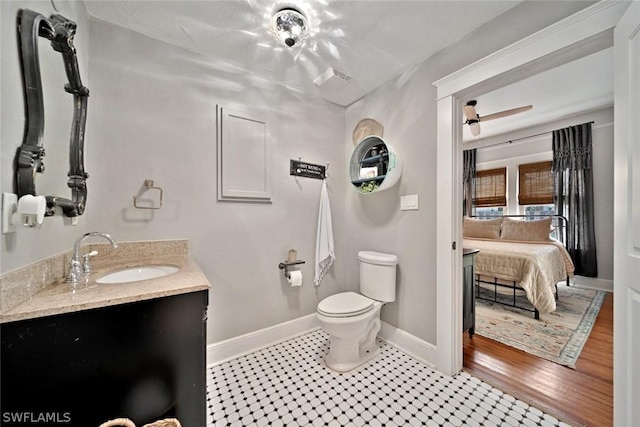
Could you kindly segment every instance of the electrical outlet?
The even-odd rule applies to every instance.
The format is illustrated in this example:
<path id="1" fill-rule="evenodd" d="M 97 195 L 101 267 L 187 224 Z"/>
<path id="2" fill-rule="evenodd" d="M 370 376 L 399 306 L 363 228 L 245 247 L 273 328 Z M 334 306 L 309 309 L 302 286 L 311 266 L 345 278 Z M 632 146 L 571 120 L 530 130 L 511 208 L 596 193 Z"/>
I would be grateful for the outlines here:
<path id="1" fill-rule="evenodd" d="M 403 210 L 417 210 L 419 209 L 418 198 L 418 194 L 413 194 L 415 195 L 411 195 L 401 196 L 401 202 L 400 209 Z"/>
<path id="2" fill-rule="evenodd" d="M 2 192 L 2 233 L 7 234 L 16 232 L 16 227 L 12 220 L 13 215 L 17 212 L 18 199 L 16 194 Z"/>

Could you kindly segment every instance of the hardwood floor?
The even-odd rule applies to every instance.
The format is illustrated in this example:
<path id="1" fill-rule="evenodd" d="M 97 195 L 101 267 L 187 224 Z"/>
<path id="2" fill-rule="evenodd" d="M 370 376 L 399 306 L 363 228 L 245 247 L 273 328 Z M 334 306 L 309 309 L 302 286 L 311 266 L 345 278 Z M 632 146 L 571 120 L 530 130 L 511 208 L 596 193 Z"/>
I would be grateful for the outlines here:
<path id="1" fill-rule="evenodd" d="M 580 426 L 608 427 L 613 425 L 613 294 L 609 293 L 606 297 L 590 335 L 576 364 L 575 370 L 536 357 L 476 334 L 472 339 L 464 333 L 464 370 L 523 401 L 535 406 L 571 425 Z"/>

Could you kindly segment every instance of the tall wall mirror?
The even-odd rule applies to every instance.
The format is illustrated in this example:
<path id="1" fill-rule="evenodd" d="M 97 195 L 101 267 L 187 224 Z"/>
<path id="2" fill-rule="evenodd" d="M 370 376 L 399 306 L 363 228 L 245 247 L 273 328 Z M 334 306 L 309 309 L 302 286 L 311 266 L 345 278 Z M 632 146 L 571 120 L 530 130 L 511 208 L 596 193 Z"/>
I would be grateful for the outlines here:
<path id="1" fill-rule="evenodd" d="M 25 129 L 22 143 L 17 151 L 14 164 L 15 178 L 14 187 L 19 198 L 25 195 L 46 195 L 47 205 L 46 216 L 53 216 L 60 207 L 65 216 L 74 217 L 84 214 L 87 193 L 86 180 L 88 176 L 84 169 L 84 138 L 89 90 L 83 85 L 80 77 L 76 51 L 73 42 L 76 30 L 76 23 L 56 13 L 48 18 L 37 12 L 22 8 L 17 15 L 17 31 L 25 106 Z M 58 134 L 60 120 L 70 124 L 70 136 Z M 48 179 L 42 180 L 36 189 L 37 174 L 46 173 Z M 68 191 L 67 187 L 71 189 L 71 198 L 58 196 Z M 45 125 L 45 110 L 51 121 L 51 126 Z M 64 66 L 54 65 L 61 62 Z M 65 92 L 72 96 L 64 96 Z M 45 168 L 45 153 L 47 160 Z"/>

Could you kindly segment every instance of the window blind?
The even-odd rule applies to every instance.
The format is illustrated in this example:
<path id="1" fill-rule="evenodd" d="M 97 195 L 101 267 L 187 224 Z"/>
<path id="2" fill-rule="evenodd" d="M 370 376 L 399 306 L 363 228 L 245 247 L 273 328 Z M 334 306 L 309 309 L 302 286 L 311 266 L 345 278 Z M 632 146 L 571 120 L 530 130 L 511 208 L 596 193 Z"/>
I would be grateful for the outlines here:
<path id="1" fill-rule="evenodd" d="M 485 207 L 506 206 L 506 167 L 500 168 L 480 171 L 476 171 L 475 186 L 475 194 L 474 205 L 477 207 Z"/>
<path id="2" fill-rule="evenodd" d="M 553 200 L 554 192 L 554 181 L 551 167 L 552 161 L 544 161 L 535 163 L 523 164 L 519 165 L 518 180 L 518 203 L 521 205 L 530 205 L 551 204 L 555 201 Z"/>

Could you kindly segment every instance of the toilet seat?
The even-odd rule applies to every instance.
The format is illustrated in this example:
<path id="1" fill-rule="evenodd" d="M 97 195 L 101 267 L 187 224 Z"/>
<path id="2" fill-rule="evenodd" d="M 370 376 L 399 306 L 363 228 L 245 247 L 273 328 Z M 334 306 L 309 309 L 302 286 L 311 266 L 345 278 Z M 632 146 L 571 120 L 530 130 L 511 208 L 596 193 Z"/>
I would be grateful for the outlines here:
<path id="1" fill-rule="evenodd" d="M 317 311 L 322 315 L 329 317 L 353 317 L 370 311 L 374 306 L 374 300 L 354 292 L 345 292 L 341 293 L 335 294 L 324 299 L 318 304 Z"/>

